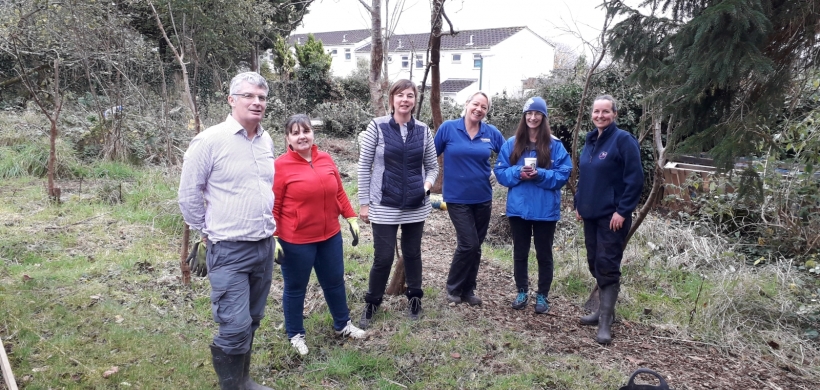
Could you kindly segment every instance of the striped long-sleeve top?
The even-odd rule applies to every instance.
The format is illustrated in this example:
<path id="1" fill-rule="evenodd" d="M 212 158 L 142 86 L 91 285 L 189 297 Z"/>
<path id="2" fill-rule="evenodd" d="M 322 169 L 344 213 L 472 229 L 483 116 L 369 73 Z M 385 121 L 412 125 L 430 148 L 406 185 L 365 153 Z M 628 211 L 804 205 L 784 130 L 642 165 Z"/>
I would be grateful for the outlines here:
<path id="1" fill-rule="evenodd" d="M 425 197 L 424 203 L 421 207 L 414 209 L 401 209 L 381 205 L 382 189 L 382 181 L 385 169 L 384 158 L 385 138 L 377 124 L 387 122 L 391 119 L 391 116 L 384 116 L 372 120 L 366 130 L 359 136 L 360 148 L 360 153 L 358 165 L 358 198 L 361 206 L 369 205 L 368 218 L 371 222 L 379 224 L 394 224 L 412 223 L 424 221 L 431 211 L 431 207 L 429 197 Z M 415 129 L 425 132 L 427 138 L 424 149 L 423 171 L 425 182 L 434 183 L 438 175 L 439 170 L 434 140 L 428 126 L 421 122 L 415 120 Z M 401 138 L 406 141 L 407 127 L 405 123 L 401 127 Z"/>

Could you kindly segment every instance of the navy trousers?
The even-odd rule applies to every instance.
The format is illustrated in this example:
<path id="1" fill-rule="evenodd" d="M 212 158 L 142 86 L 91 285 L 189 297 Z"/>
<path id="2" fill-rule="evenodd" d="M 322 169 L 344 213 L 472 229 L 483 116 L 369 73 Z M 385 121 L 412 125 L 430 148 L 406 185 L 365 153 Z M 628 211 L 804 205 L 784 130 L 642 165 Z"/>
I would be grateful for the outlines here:
<path id="1" fill-rule="evenodd" d="M 584 219 L 584 233 L 588 264 L 590 272 L 597 282 L 599 289 L 620 282 L 621 273 L 620 269 L 626 242 L 626 237 L 631 227 L 632 221 L 631 215 L 626 217 L 621 228 L 617 231 L 611 231 L 610 226 L 611 216 L 597 219 Z"/>
<path id="2" fill-rule="evenodd" d="M 281 268 L 284 281 L 283 304 L 286 331 L 289 338 L 299 334 L 305 334 L 303 321 L 304 302 L 308 283 L 313 269 L 315 272 L 334 322 L 333 326 L 335 330 L 342 330 L 350 319 L 346 298 L 344 279 L 344 269 L 342 236 L 340 232 L 327 240 L 315 243 L 305 244 L 292 244 L 280 239 L 280 243 L 284 253 L 284 257 L 281 262 Z"/>

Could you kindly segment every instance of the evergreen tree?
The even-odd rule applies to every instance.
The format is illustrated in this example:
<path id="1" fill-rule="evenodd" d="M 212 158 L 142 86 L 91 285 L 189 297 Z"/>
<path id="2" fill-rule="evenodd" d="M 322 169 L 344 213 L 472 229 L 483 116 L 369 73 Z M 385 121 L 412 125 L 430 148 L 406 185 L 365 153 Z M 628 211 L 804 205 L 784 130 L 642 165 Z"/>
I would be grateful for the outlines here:
<path id="1" fill-rule="evenodd" d="M 293 55 L 287 42 L 283 37 L 277 35 L 272 49 L 273 53 L 273 60 L 274 70 L 279 74 L 281 79 L 288 80 L 293 76 L 294 69 L 296 64 L 296 60 Z"/>
<path id="2" fill-rule="evenodd" d="M 654 104 L 658 105 L 678 123 L 674 136 L 681 151 L 710 151 L 723 168 L 730 168 L 735 156 L 753 154 L 761 144 L 770 140 L 768 129 L 773 126 L 784 106 L 797 74 L 817 67 L 820 56 L 817 33 L 820 29 L 820 0 L 644 0 L 640 7 L 651 10 L 649 15 L 626 5 L 624 0 L 613 0 L 606 3 L 609 12 L 626 16 L 610 32 L 613 56 L 635 69 L 629 80 L 652 94 Z"/>
<path id="3" fill-rule="evenodd" d="M 322 42 L 315 39 L 313 35 L 309 34 L 305 44 L 295 46 L 296 56 L 298 67 L 296 71 L 296 78 L 301 82 L 303 86 L 308 107 L 312 109 L 313 107 L 329 98 L 332 88 L 330 73 L 330 69 L 332 58 L 329 54 L 325 53 Z"/>

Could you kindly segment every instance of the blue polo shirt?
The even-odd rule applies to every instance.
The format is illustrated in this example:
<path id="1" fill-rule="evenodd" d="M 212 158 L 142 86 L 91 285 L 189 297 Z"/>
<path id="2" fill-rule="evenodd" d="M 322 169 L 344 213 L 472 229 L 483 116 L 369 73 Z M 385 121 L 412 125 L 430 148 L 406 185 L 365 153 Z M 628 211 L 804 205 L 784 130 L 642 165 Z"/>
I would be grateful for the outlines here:
<path id="1" fill-rule="evenodd" d="M 437 155 L 443 155 L 444 172 L 443 181 L 443 198 L 445 202 L 451 203 L 472 204 L 483 203 L 492 200 L 492 189 L 489 179 L 491 172 L 490 159 L 492 152 L 498 153 L 505 141 L 499 130 L 495 127 L 481 121 L 479 130 L 475 137 L 471 139 L 466 130 L 464 118 L 445 121 L 439 128 L 434 139 Z"/>

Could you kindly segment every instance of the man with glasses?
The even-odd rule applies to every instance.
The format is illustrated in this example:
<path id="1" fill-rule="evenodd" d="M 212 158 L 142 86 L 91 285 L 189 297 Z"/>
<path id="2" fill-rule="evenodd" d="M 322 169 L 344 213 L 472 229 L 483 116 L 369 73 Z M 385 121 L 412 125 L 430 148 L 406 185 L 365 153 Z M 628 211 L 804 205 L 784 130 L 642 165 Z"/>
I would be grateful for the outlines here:
<path id="1" fill-rule="evenodd" d="M 220 389 L 270 389 L 254 382 L 249 375 L 253 339 L 263 317 L 272 279 L 273 258 L 277 243 L 271 237 L 275 228 L 272 212 L 274 200 L 272 189 L 274 170 L 274 146 L 270 136 L 260 126 L 265 113 L 268 88 L 266 80 L 256 72 L 244 72 L 232 78 L 228 100 L 232 112 L 224 122 L 209 128 L 194 137 L 185 153 L 178 195 L 179 204 L 185 222 L 193 229 L 198 230 L 207 246 L 206 264 L 211 287 L 211 307 L 214 320 L 220 325 L 211 347 L 213 366 L 218 376 Z"/>

